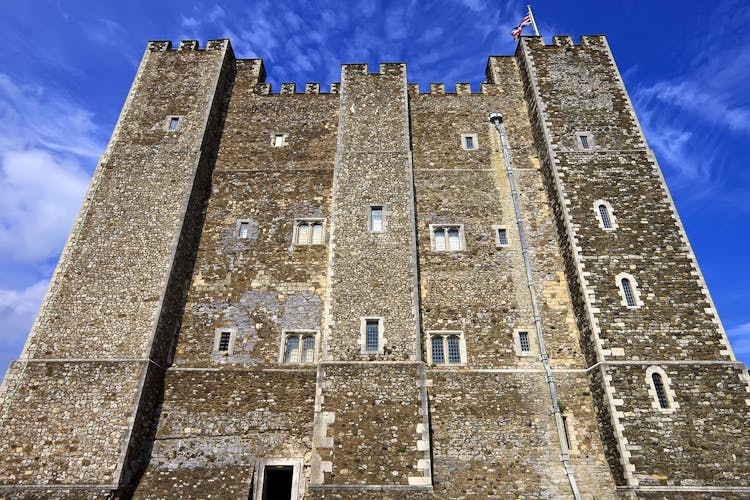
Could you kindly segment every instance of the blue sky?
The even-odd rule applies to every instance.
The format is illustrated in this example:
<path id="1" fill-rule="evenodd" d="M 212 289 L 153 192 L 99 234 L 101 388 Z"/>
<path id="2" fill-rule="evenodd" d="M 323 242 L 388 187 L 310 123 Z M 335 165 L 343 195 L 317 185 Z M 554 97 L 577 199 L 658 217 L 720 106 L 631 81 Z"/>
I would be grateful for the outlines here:
<path id="1" fill-rule="evenodd" d="M 340 63 L 406 61 L 411 83 L 445 82 L 470 81 L 475 90 L 483 79 L 488 54 L 511 55 L 515 45 L 507 32 L 525 15 L 525 2 L 500 0 L 294 1 L 155 2 L 151 1 L 107 2 L 11 0 L 4 2 L 0 28 L 5 43 L 0 55 L 0 373 L 18 356 L 100 154 L 104 150 L 148 39 L 193 39 L 230 38 L 238 58 L 262 57 L 275 90 L 282 81 L 319 82 L 324 86 L 339 79 Z M 596 1 L 537 1 L 533 6 L 539 27 L 548 42 L 553 34 L 606 34 L 649 141 L 657 155 L 738 358 L 750 362 L 750 261 L 747 256 L 750 245 L 750 156 L 747 151 L 750 134 L 750 5 L 745 1 L 666 1 L 626 0 L 608 2 Z"/>

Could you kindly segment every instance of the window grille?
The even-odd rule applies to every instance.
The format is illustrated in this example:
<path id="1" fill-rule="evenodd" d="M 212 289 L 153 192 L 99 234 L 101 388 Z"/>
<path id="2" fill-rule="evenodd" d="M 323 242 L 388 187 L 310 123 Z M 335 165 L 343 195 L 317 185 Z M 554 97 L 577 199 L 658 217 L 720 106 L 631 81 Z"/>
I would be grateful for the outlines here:
<path id="1" fill-rule="evenodd" d="M 590 148 L 588 136 L 586 135 L 579 135 L 579 139 L 581 144 L 582 149 L 588 149 Z"/>
<path id="2" fill-rule="evenodd" d="M 465 139 L 465 146 L 467 150 L 471 150 L 474 149 L 474 144 L 473 137 L 471 136 L 466 136 Z"/>
<path id="3" fill-rule="evenodd" d="M 435 246 L 436 251 L 446 251 L 445 233 L 444 229 L 440 228 L 435 230 L 434 238 Z"/>
<path id="4" fill-rule="evenodd" d="M 613 227 L 612 224 L 608 208 L 603 204 L 599 204 L 598 208 L 601 218 L 603 227 L 606 229 L 610 229 Z"/>
<path id="5" fill-rule="evenodd" d="M 324 224 L 322 221 L 314 220 L 297 220 L 295 229 L 294 242 L 297 245 L 320 245 L 324 243 Z"/>
<path id="6" fill-rule="evenodd" d="M 295 335 L 288 335 L 286 341 L 285 364 L 291 364 L 298 363 L 300 358 L 299 357 L 299 336 Z"/>
<path id="7" fill-rule="evenodd" d="M 231 331 L 222 331 L 220 337 L 219 346 L 218 350 L 224 352 L 229 351 L 231 336 Z"/>
<path id="8" fill-rule="evenodd" d="M 518 335 L 519 335 L 519 339 L 520 347 L 522 352 L 530 352 L 530 344 L 529 339 L 528 332 L 519 332 Z"/>
<path id="9" fill-rule="evenodd" d="M 460 243 L 459 230 L 456 228 L 452 228 L 447 230 L 448 237 L 449 251 L 460 251 Z"/>
<path id="10" fill-rule="evenodd" d="M 302 354 L 301 358 L 301 362 L 306 363 L 311 363 L 314 361 L 315 337 L 308 335 L 303 338 Z"/>
<path id="11" fill-rule="evenodd" d="M 506 229 L 498 228 L 497 231 L 497 236 L 499 245 L 508 245 L 507 231 Z"/>
<path id="12" fill-rule="evenodd" d="M 460 344 L 458 336 L 448 336 L 447 339 L 448 361 L 451 364 L 460 364 L 461 362 Z"/>
<path id="13" fill-rule="evenodd" d="M 298 225 L 297 232 L 297 244 L 302 245 L 306 245 L 310 243 L 310 227 L 307 223 L 303 223 Z"/>
<path id="14" fill-rule="evenodd" d="M 367 352 L 373 352 L 377 353 L 379 349 L 379 322 L 376 320 L 366 320 L 366 327 L 365 350 Z"/>
<path id="15" fill-rule="evenodd" d="M 439 365 L 457 365 L 462 363 L 465 356 L 463 352 L 462 339 L 460 332 L 432 332 L 430 335 L 430 352 L 431 363 Z"/>
<path id="16" fill-rule="evenodd" d="M 432 359 L 432 363 L 439 364 L 444 364 L 445 362 L 443 340 L 443 336 L 435 336 L 431 338 Z"/>
<path id="17" fill-rule="evenodd" d="M 440 225 L 438 226 L 430 226 L 432 234 L 432 242 L 434 251 L 460 251 L 464 249 L 463 227 L 460 225 Z"/>
<path id="18" fill-rule="evenodd" d="M 621 281 L 623 292 L 625 296 L 627 306 L 631 307 L 635 307 L 637 305 L 630 280 L 627 278 L 623 278 Z"/>
<path id="19" fill-rule="evenodd" d="M 661 375 L 658 373 L 653 373 L 652 378 L 658 401 L 661 408 L 664 409 L 669 408 L 669 403 L 664 386 Z"/>

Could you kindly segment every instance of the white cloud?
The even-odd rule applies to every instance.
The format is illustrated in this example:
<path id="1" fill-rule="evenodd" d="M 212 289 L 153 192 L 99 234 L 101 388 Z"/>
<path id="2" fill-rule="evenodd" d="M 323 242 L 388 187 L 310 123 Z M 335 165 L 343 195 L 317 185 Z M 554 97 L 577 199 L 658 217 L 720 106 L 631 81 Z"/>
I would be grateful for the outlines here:
<path id="1" fill-rule="evenodd" d="M 739 358 L 746 358 L 750 357 L 750 322 L 743 323 L 727 330 L 727 334 L 735 354 Z"/>
<path id="2" fill-rule="evenodd" d="M 25 289 L 17 290 L 0 289 L 0 343 L 1 351 L 7 351 L 8 347 L 16 350 L 15 355 L 19 352 L 32 324 L 36 313 L 47 289 L 48 281 L 44 280 L 33 284 Z"/>
<path id="3" fill-rule="evenodd" d="M 13 260 L 26 262 L 50 258 L 58 254 L 64 243 L 89 181 L 89 177 L 75 161 L 65 160 L 39 149 L 29 149 L 0 153 L 0 255 L 11 256 Z"/>

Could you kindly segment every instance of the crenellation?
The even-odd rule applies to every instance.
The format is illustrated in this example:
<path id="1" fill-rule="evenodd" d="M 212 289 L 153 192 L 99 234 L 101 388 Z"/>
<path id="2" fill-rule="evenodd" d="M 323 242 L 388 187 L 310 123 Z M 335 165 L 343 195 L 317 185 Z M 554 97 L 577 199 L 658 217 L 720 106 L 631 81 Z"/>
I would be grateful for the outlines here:
<path id="1" fill-rule="evenodd" d="M 576 487 L 582 498 L 741 497 L 750 495 L 750 374 L 734 356 L 655 158 L 649 149 L 604 36 L 583 36 L 577 46 L 570 36 L 522 37 L 514 55 L 489 57 L 478 93 L 465 81 L 447 93 L 443 83 L 429 83 L 429 93 L 408 82 L 406 64 L 345 64 L 327 93 L 310 81 L 299 94 L 292 81 L 273 94 L 262 59 L 236 59 L 227 39 L 209 40 L 203 50 L 195 40 L 149 42 L 132 87 L 20 359 L 13 362 L 0 388 L 0 497 L 260 498 L 276 473 L 290 476 L 284 498 L 568 498 Z M 502 113 L 503 140 L 488 116 Z"/>

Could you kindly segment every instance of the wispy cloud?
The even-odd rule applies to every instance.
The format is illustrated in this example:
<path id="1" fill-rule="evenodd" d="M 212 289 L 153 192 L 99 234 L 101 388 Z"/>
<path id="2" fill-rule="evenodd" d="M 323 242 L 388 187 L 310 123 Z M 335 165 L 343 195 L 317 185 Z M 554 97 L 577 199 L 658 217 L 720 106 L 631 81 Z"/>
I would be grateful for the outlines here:
<path id="1" fill-rule="evenodd" d="M 750 354 L 750 322 L 743 323 L 727 330 L 727 333 L 736 356 L 740 358 L 747 358 Z"/>

